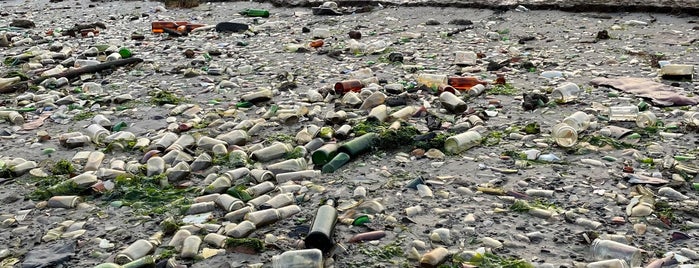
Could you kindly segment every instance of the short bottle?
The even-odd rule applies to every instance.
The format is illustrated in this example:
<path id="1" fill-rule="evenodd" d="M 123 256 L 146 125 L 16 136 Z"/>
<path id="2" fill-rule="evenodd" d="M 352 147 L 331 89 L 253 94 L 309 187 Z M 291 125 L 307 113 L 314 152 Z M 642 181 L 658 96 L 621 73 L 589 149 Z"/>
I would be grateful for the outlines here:
<path id="1" fill-rule="evenodd" d="M 573 127 L 565 123 L 559 123 L 552 128 L 551 135 L 552 137 L 559 146 L 566 147 L 570 147 L 576 144 L 578 139 L 578 131 Z"/>
<path id="2" fill-rule="evenodd" d="M 346 80 L 339 82 L 335 83 L 334 88 L 336 94 L 342 95 L 349 92 L 360 92 L 361 90 L 364 86 L 360 80 L 356 79 L 352 79 L 350 80 Z"/>
<path id="3" fill-rule="evenodd" d="M 561 85 L 557 87 L 552 91 L 551 96 L 553 100 L 559 103 L 567 103 L 572 101 L 576 99 L 581 89 L 574 83 L 569 82 Z"/>
<path id="4" fill-rule="evenodd" d="M 480 144 L 482 137 L 479 132 L 474 131 L 470 130 L 463 133 L 456 135 L 447 138 L 445 142 L 444 147 L 447 152 L 457 154 L 467 150 Z"/>
<path id="5" fill-rule="evenodd" d="M 575 128 L 578 133 L 579 133 L 589 128 L 590 124 L 590 119 L 589 115 L 584 112 L 580 111 L 578 111 L 565 118 L 562 122 L 567 124 L 572 127 Z"/>
<path id="6" fill-rule="evenodd" d="M 304 267 L 305 268 L 323 268 L 323 259 L 322 252 L 318 249 L 306 249 L 302 250 L 287 251 L 277 256 L 272 256 L 272 267 L 275 268 Z"/>

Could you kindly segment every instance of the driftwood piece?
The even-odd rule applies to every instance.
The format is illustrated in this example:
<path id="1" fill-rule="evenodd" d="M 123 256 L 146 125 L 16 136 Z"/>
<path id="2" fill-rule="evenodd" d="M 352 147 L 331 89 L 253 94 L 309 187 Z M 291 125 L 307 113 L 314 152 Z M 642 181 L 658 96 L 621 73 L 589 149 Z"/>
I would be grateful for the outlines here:
<path id="1" fill-rule="evenodd" d="M 11 93 L 17 91 L 26 90 L 29 84 L 38 84 L 47 79 L 52 77 L 57 78 L 65 77 L 70 80 L 74 78 L 78 77 L 84 74 L 95 73 L 108 69 L 143 62 L 143 59 L 139 58 L 128 58 L 126 59 L 121 59 L 102 63 L 94 65 L 87 66 L 80 68 L 65 71 L 61 73 L 53 75 L 47 76 L 43 76 L 26 81 L 23 81 L 3 89 L 0 93 Z"/>

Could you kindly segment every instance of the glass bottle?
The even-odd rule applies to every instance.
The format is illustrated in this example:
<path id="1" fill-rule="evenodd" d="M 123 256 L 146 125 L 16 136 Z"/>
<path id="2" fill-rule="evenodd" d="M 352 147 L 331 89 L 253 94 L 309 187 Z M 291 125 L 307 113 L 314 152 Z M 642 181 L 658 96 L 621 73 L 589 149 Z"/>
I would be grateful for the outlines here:
<path id="1" fill-rule="evenodd" d="M 312 153 L 312 160 L 315 165 L 323 165 L 329 162 L 337 153 L 339 146 L 337 143 L 328 143 L 316 150 Z"/>
<path id="2" fill-rule="evenodd" d="M 552 128 L 551 135 L 559 146 L 566 147 L 572 147 L 577 141 L 578 137 L 577 133 L 579 132 L 576 129 L 565 123 L 561 123 L 556 125 Z"/>
<path id="3" fill-rule="evenodd" d="M 206 26 L 206 24 L 200 24 L 190 23 L 186 21 L 153 21 L 152 24 L 152 33 L 164 33 L 166 28 L 167 29 L 175 31 L 179 31 L 177 30 L 183 28 L 188 31 L 201 27 Z"/>
<path id="4" fill-rule="evenodd" d="M 345 153 L 351 156 L 357 156 L 362 153 L 371 149 L 371 147 L 376 139 L 378 135 L 375 133 L 367 133 L 363 135 L 347 142 L 342 145 L 337 151 Z"/>
<path id="5" fill-rule="evenodd" d="M 642 258 L 641 250 L 635 247 L 625 244 L 610 240 L 604 240 L 598 238 L 593 241 L 591 245 L 591 252 L 593 259 L 598 260 L 617 259 L 621 259 L 625 261 L 632 267 L 636 267 L 641 266 Z"/>
<path id="6" fill-rule="evenodd" d="M 475 77 L 449 77 L 448 80 L 448 84 L 458 90 L 469 90 L 474 86 L 478 84 L 483 84 L 481 85 L 487 86 L 488 83 L 479 79 Z"/>
<path id="7" fill-rule="evenodd" d="M 333 235 L 335 226 L 337 222 L 338 212 L 331 204 L 326 204 L 319 207 L 314 218 L 313 223 L 309 232 L 304 241 L 306 248 L 316 248 L 321 250 L 322 252 L 327 253 L 334 247 Z"/>
<path id="8" fill-rule="evenodd" d="M 325 173 L 332 173 L 350 161 L 350 156 L 344 152 L 340 152 L 329 162 L 322 167 L 322 172 Z"/>
<path id="9" fill-rule="evenodd" d="M 270 16 L 270 12 L 268 10 L 260 9 L 246 9 L 239 12 L 240 16 L 241 15 L 252 17 L 265 17 L 265 18 Z"/>
<path id="10" fill-rule="evenodd" d="M 339 82 L 335 83 L 334 88 L 336 94 L 342 95 L 348 92 L 360 92 L 363 87 L 363 85 L 360 80 L 356 79 L 352 79 L 350 80 L 346 80 Z"/>

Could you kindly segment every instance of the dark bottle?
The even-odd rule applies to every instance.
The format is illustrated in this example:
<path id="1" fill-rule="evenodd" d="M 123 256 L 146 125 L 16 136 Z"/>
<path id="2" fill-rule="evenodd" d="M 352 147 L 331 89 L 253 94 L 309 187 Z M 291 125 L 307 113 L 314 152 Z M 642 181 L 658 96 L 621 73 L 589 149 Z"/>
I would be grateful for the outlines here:
<path id="1" fill-rule="evenodd" d="M 323 165 L 329 162 L 337 153 L 338 147 L 339 147 L 337 143 L 328 143 L 316 150 L 312 153 L 312 160 L 315 165 Z"/>
<path id="2" fill-rule="evenodd" d="M 332 206 L 332 202 L 328 202 L 331 204 L 326 204 L 319 207 L 316 214 L 310 231 L 305 240 L 305 245 L 307 249 L 315 248 L 320 250 L 324 253 L 328 253 L 333 248 L 334 244 L 333 235 L 338 216 L 337 210 Z"/>
<path id="3" fill-rule="evenodd" d="M 340 152 L 333 159 L 322 167 L 322 173 L 332 173 L 350 161 L 350 157 L 348 154 Z"/>
<path id="4" fill-rule="evenodd" d="M 359 137 L 357 137 L 343 144 L 338 150 L 347 154 L 353 157 L 355 157 L 366 151 L 370 150 L 372 146 L 378 135 L 372 132 L 373 133 L 367 133 Z"/>
<path id="5" fill-rule="evenodd" d="M 362 81 L 354 79 L 352 80 L 347 80 L 339 82 L 338 82 L 334 85 L 334 89 L 336 93 L 337 94 L 342 95 L 351 91 L 358 92 L 360 92 L 363 87 Z"/>

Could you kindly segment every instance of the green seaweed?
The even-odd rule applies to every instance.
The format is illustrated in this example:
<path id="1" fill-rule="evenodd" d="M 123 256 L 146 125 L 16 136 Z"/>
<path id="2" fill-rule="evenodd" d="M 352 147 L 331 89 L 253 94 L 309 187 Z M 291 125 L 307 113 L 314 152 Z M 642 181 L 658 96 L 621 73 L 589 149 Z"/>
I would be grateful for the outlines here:
<path id="1" fill-rule="evenodd" d="M 89 111 L 87 112 L 82 112 L 78 114 L 76 114 L 73 118 L 74 121 L 80 121 L 92 118 L 96 114 L 93 112 L 89 112 Z"/>
<path id="2" fill-rule="evenodd" d="M 236 186 L 229 188 L 227 192 L 230 195 L 239 199 L 244 202 L 246 202 L 252 199 L 252 197 L 246 190 L 245 192 L 246 188 L 244 185 L 236 185 Z"/>
<path id="3" fill-rule="evenodd" d="M 131 177 L 125 176 L 116 177 L 114 189 L 105 193 L 102 197 L 103 201 L 108 203 L 117 200 L 122 201 L 126 206 L 131 206 L 138 212 L 146 215 L 153 214 L 161 214 L 175 211 L 181 206 L 191 203 L 191 197 L 195 197 L 197 189 L 192 187 L 183 189 L 175 188 L 171 186 L 161 186 L 161 179 L 166 178 L 164 174 L 163 175 L 150 177 L 142 176 L 135 176 Z"/>
<path id="4" fill-rule="evenodd" d="M 28 195 L 31 200 L 44 200 L 48 199 L 53 196 L 62 195 L 74 194 L 78 194 L 82 193 L 85 189 L 80 189 L 75 182 L 71 181 L 67 181 L 65 177 L 61 175 L 55 175 L 42 178 L 36 177 L 30 179 L 30 183 L 37 187 L 37 188 Z"/>
<path id="5" fill-rule="evenodd" d="M 295 143 L 295 139 L 293 136 L 286 134 L 281 133 L 277 133 L 275 134 L 274 134 L 267 136 L 266 140 L 269 142 L 277 141 L 285 143 L 291 144 Z"/>
<path id="6" fill-rule="evenodd" d="M 530 210 L 531 208 L 529 204 L 525 201 L 521 200 L 516 200 L 510 207 L 509 209 L 512 211 L 519 212 L 525 212 Z"/>
<path id="7" fill-rule="evenodd" d="M 495 95 L 506 95 L 511 96 L 520 94 L 520 91 L 517 89 L 512 85 L 508 83 L 504 83 L 506 84 L 502 84 L 494 85 L 491 89 L 487 90 L 487 93 Z"/>
<path id="8" fill-rule="evenodd" d="M 293 159 L 300 158 L 304 157 L 304 149 L 300 147 L 296 147 L 291 151 L 285 154 L 285 159 Z"/>
<path id="9" fill-rule="evenodd" d="M 161 106 L 160 105 L 170 104 L 177 105 L 185 102 L 185 98 L 179 97 L 174 93 L 166 91 L 160 90 L 161 91 L 152 92 L 150 93 L 151 99 L 151 103 Z"/>
<path id="10" fill-rule="evenodd" d="M 386 245 L 379 247 L 368 245 L 364 247 L 360 248 L 360 252 L 377 261 L 382 260 L 389 260 L 395 257 L 403 256 L 404 254 L 402 247 L 401 249 L 400 241 L 395 241 Z"/>
<path id="11" fill-rule="evenodd" d="M 75 172 L 75 168 L 69 160 L 62 159 L 54 163 L 54 164 L 50 170 L 51 173 L 55 175 L 66 175 L 71 174 Z"/>

